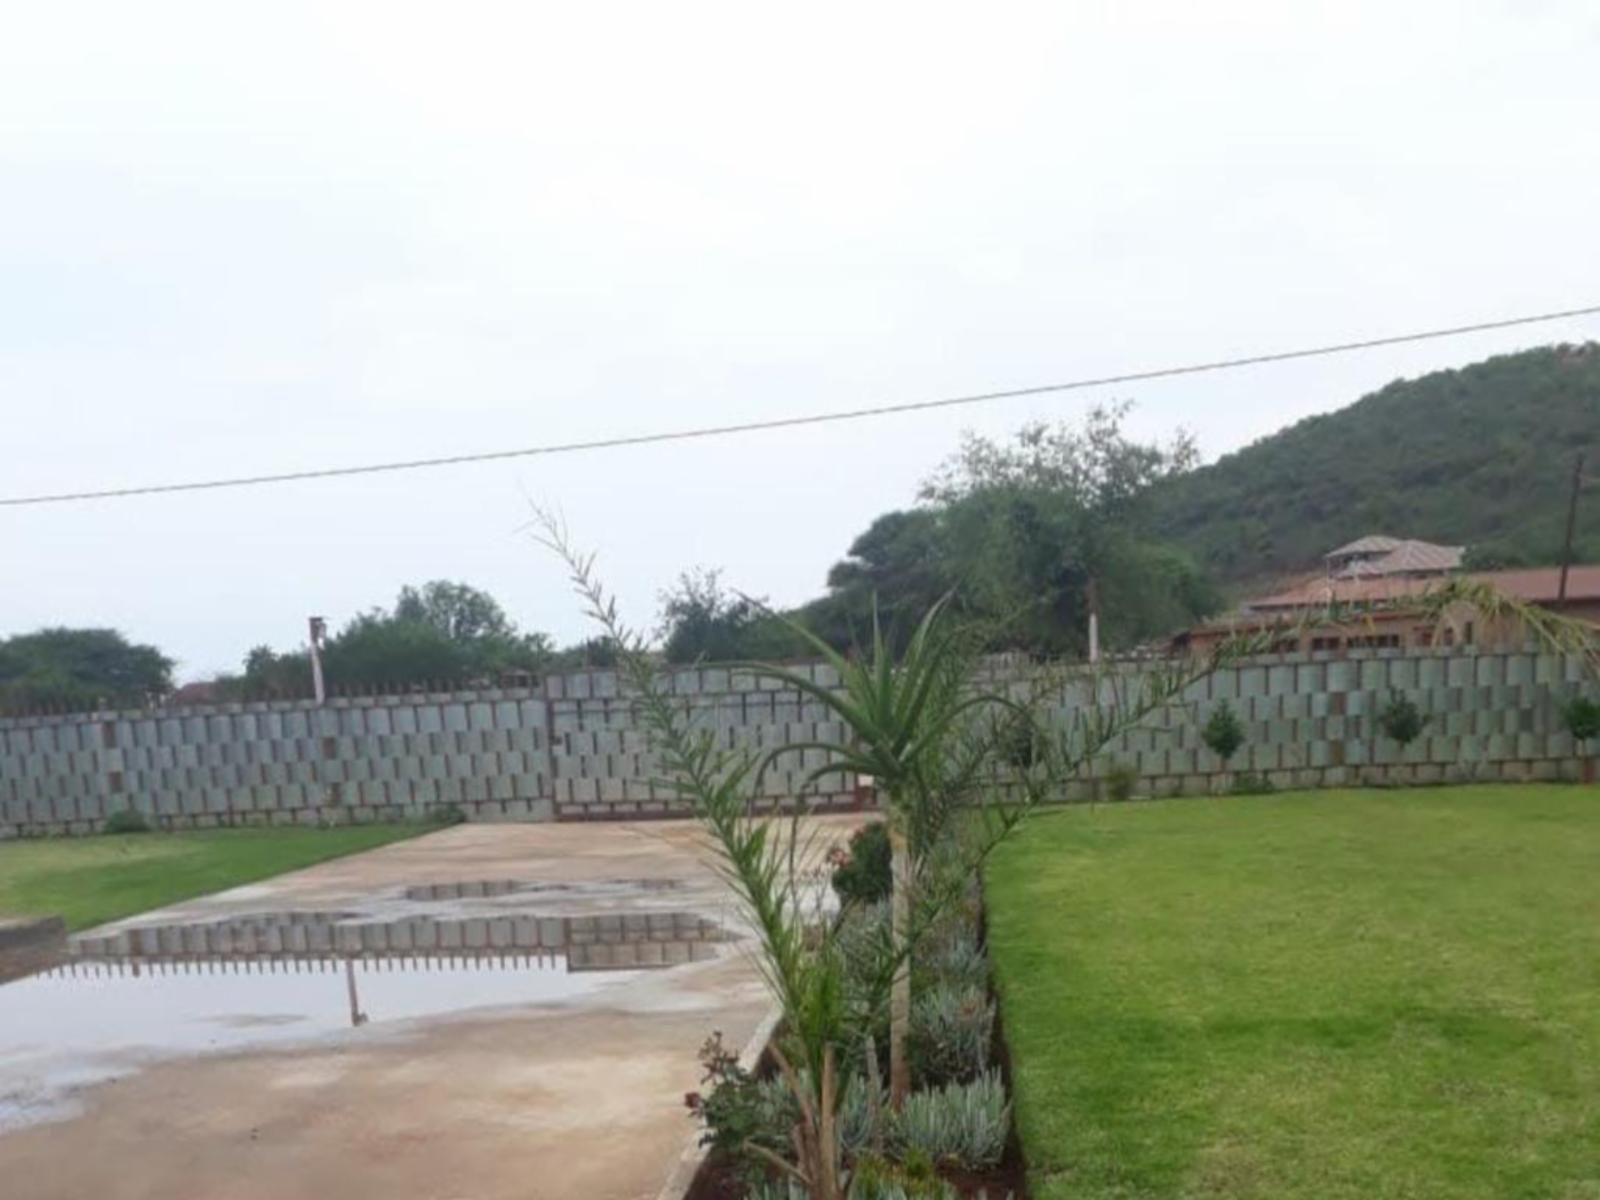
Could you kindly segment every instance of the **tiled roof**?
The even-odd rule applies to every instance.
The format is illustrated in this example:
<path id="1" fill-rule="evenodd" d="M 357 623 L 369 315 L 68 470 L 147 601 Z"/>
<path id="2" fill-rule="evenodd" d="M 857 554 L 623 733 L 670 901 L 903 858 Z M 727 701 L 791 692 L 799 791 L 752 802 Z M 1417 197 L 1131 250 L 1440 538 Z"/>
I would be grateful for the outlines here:
<path id="1" fill-rule="evenodd" d="M 1317 577 L 1275 594 L 1246 601 L 1245 609 L 1256 612 L 1289 610 L 1352 603 L 1370 604 L 1422 595 L 1441 582 L 1436 578 L 1387 575 L 1381 576 L 1330 579 Z M 1559 586 L 1560 567 L 1542 567 L 1526 569 L 1472 573 L 1466 578 L 1495 587 L 1508 595 L 1528 602 L 1549 603 L 1557 597 Z M 1600 564 L 1574 565 L 1570 568 L 1567 595 L 1569 600 L 1600 600 Z"/>
<path id="2" fill-rule="evenodd" d="M 1379 558 L 1351 564 L 1348 573 L 1366 575 L 1388 575 L 1412 573 L 1434 573 L 1458 570 L 1462 564 L 1465 548 L 1458 546 L 1446 546 L 1415 540 L 1403 540 Z"/>
<path id="3" fill-rule="evenodd" d="M 1441 545 L 1415 539 L 1398 539 L 1382 535 L 1369 535 L 1330 552 L 1325 557 L 1331 564 L 1355 557 L 1357 561 L 1343 563 L 1339 573 L 1353 575 L 1380 575 L 1450 571 L 1460 569 L 1465 547 Z"/>
<path id="4" fill-rule="evenodd" d="M 1326 558 L 1337 558 L 1355 554 L 1366 554 L 1390 551 L 1400 544 L 1400 540 L 1386 535 L 1367 535 L 1327 553 Z"/>

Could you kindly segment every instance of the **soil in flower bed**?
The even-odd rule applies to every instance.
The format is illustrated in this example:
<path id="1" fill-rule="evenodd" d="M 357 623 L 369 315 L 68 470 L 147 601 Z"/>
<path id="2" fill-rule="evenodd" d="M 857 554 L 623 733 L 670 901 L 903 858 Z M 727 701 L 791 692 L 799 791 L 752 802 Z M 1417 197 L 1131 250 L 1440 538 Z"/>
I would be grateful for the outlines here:
<path id="1" fill-rule="evenodd" d="M 1000 1164 L 988 1172 L 972 1173 L 953 1168 L 943 1169 L 941 1174 L 963 1198 L 986 1196 L 988 1200 L 1027 1200 L 1026 1171 L 1014 1126 L 1007 1142 L 1006 1153 Z M 720 1153 L 713 1153 L 702 1165 L 688 1191 L 685 1200 L 747 1200 L 749 1186 Z"/>

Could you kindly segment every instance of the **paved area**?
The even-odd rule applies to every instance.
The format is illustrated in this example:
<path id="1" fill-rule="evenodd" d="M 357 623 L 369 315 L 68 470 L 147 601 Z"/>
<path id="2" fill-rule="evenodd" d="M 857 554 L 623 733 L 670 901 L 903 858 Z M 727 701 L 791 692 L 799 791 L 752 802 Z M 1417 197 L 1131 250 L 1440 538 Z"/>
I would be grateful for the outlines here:
<path id="1" fill-rule="evenodd" d="M 662 969 L 599 972 L 579 990 L 477 1010 L 467 975 L 460 1010 L 406 1021 L 375 1019 L 298 1042 L 157 1054 L 72 1092 L 70 1106 L 49 1118 L 0 1132 L 0 1177 L 7 1200 L 294 1200 L 315 1197 L 451 1200 L 655 1199 L 693 1138 L 682 1097 L 700 1084 L 694 1051 L 713 1029 L 736 1047 L 753 1037 L 770 1009 L 744 941 L 710 942 L 705 958 Z M 368 919 L 414 914 L 422 903 L 446 918 L 532 907 L 548 918 L 690 911 L 737 933 L 737 919 L 695 826 L 676 822 L 611 825 L 466 825 L 152 913 L 95 932 L 99 937 L 164 924 L 221 921 L 265 913 L 357 913 Z M 476 882 L 517 880 L 535 887 L 479 897 Z M 826 836 L 844 836 L 857 818 L 823 818 Z M 445 899 L 430 899 L 422 885 L 462 885 L 438 889 Z M 0 1091 L 9 1067 L 0 1055 Z"/>

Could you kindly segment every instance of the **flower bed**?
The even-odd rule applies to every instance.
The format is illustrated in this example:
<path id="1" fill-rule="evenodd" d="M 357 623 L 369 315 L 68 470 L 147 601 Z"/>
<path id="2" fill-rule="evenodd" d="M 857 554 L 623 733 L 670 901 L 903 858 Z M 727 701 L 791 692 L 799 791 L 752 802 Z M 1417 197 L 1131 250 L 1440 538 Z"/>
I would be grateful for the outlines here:
<path id="1" fill-rule="evenodd" d="M 953 907 L 928 934 L 914 967 L 910 1052 L 914 1089 L 898 1112 L 891 1110 L 885 1088 L 887 1021 L 864 1033 L 861 1045 L 853 1049 L 839 1107 L 840 1142 L 850 1173 L 850 1200 L 892 1200 L 1026 1197 L 1025 1172 L 1010 1103 L 1010 1072 L 985 950 L 981 895 L 974 884 L 964 902 Z M 687 1099 L 692 1116 L 700 1122 L 709 1152 L 688 1193 L 689 1200 L 787 1200 L 804 1194 L 790 1186 L 774 1159 L 792 1160 L 789 1141 L 800 1114 L 770 1050 L 752 1072 L 744 1069 L 714 1034 L 702 1048 L 703 1090 Z M 846 854 L 833 860 L 840 893 L 848 897 L 837 931 L 849 961 L 870 963 L 872 946 L 882 942 L 889 918 L 887 904 L 862 882 L 858 853 L 854 865 Z M 851 850 L 876 846 L 870 828 Z M 783 1045 L 782 1028 L 773 1041 Z"/>

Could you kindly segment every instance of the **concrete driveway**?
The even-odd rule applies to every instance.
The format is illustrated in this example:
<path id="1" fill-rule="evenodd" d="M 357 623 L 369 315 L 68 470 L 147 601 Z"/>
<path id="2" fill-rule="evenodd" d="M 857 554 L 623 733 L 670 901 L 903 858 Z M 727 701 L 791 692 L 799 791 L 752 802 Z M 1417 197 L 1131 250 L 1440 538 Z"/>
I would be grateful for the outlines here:
<path id="1" fill-rule="evenodd" d="M 8 1200 L 290 1200 L 337 1197 L 413 1200 L 654 1200 L 670 1182 L 694 1136 L 682 1099 L 700 1083 L 695 1051 L 714 1029 L 736 1048 L 756 1037 L 771 1009 L 724 887 L 713 873 L 697 826 L 677 823 L 461 826 L 111 925 L 84 938 L 78 967 L 0 988 L 0 1174 Z M 824 841 L 843 838 L 859 818 L 821 818 Z"/>

